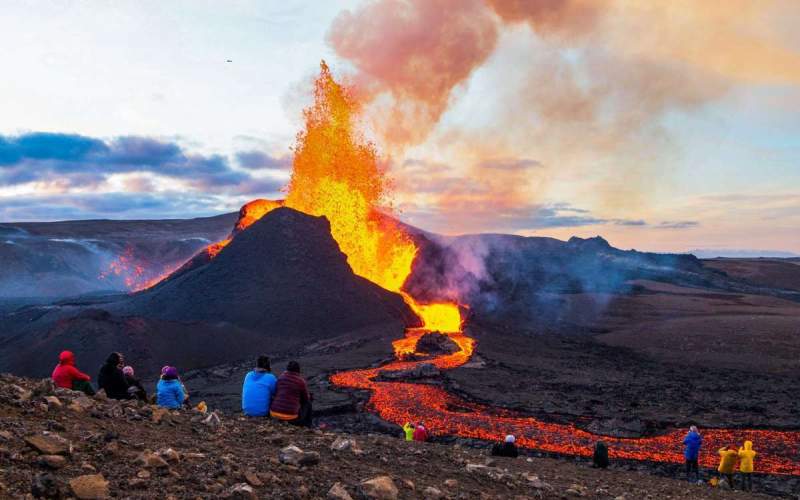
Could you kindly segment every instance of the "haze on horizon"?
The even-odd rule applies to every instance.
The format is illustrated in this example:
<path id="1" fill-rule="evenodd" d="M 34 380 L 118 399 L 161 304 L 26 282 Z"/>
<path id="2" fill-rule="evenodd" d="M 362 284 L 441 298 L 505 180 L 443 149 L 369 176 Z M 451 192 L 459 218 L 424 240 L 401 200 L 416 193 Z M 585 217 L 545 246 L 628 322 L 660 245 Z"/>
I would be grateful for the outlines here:
<path id="1" fill-rule="evenodd" d="M 0 36 L 8 77 L 0 80 L 0 221 L 195 217 L 232 211 L 253 197 L 279 198 L 291 166 L 291 148 L 319 61 L 325 58 L 337 76 L 353 84 L 365 103 L 365 128 L 385 156 L 397 189 L 392 203 L 406 222 L 442 233 L 498 232 L 559 237 L 604 235 L 615 246 L 660 251 L 700 249 L 800 252 L 800 36 L 793 25 L 800 15 L 800 4 L 791 0 L 732 0 L 725 2 L 602 0 L 396 0 L 321 2 L 299 1 L 168 2 L 12 1 L 4 5 Z"/>

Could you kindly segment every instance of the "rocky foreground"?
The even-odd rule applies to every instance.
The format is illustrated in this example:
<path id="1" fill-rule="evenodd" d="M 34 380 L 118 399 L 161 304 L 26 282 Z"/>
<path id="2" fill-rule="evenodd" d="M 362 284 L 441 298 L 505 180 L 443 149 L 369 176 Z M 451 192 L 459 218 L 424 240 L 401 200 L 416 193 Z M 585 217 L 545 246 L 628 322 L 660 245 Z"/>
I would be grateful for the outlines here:
<path id="1" fill-rule="evenodd" d="M 271 421 L 195 411 L 174 412 L 133 401 L 123 403 L 108 400 L 101 394 L 93 398 L 72 391 L 54 388 L 51 382 L 0 375 L 0 498 L 238 498 L 334 499 L 461 498 L 605 498 L 610 499 L 681 498 L 750 498 L 759 496 L 720 490 L 638 472 L 618 470 L 598 471 L 584 464 L 546 458 L 491 459 L 485 450 L 430 443 L 410 443 L 384 435 L 350 435 L 318 429 L 306 430 Z"/>

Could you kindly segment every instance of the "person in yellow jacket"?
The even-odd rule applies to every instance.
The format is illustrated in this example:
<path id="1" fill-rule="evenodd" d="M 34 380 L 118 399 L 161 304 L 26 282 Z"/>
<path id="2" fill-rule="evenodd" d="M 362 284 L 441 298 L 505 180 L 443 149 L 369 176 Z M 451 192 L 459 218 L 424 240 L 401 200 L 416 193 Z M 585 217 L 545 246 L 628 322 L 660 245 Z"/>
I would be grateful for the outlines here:
<path id="1" fill-rule="evenodd" d="M 415 428 L 415 426 L 408 422 L 406 422 L 403 426 L 402 428 L 404 432 L 406 441 L 412 441 Z"/>
<path id="2" fill-rule="evenodd" d="M 719 448 L 718 452 L 720 456 L 720 463 L 718 469 L 719 475 L 725 478 L 732 490 L 734 486 L 734 481 L 733 476 L 738 458 L 739 457 L 737 449 L 732 446 Z"/>
<path id="3" fill-rule="evenodd" d="M 742 479 L 742 489 L 746 491 L 752 491 L 752 474 L 754 471 L 754 459 L 757 453 L 752 448 L 753 445 L 751 441 L 744 441 L 744 448 L 739 448 L 738 453 L 739 463 L 740 461 L 739 469 Z"/>

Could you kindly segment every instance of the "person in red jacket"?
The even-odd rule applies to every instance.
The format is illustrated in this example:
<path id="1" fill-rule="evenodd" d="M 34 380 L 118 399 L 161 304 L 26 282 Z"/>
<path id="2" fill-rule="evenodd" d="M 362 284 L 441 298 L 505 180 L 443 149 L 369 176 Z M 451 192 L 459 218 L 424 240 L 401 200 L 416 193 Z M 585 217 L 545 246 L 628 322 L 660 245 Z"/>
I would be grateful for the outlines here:
<path id="1" fill-rule="evenodd" d="M 416 441 L 423 441 L 421 442 L 427 441 L 428 437 L 428 432 L 423 423 L 419 423 L 416 428 L 413 435 L 413 440 Z"/>
<path id="2" fill-rule="evenodd" d="M 270 417 L 296 425 L 310 427 L 312 410 L 311 405 L 311 397 L 305 380 L 300 374 L 300 367 L 298 361 L 290 361 L 285 372 L 277 379 L 275 394 L 270 407 Z"/>
<path id="3" fill-rule="evenodd" d="M 53 371 L 51 377 L 57 387 L 81 391 L 89 395 L 94 395 L 94 391 L 90 383 L 91 377 L 77 369 L 75 366 L 75 355 L 70 351 L 63 351 L 59 356 L 59 362 Z"/>

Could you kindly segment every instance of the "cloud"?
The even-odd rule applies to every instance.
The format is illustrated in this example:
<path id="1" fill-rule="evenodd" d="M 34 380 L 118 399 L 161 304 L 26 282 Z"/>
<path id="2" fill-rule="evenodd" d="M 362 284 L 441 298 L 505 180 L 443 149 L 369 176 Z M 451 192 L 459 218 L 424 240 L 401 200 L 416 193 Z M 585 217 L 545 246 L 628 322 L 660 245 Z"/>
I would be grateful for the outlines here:
<path id="1" fill-rule="evenodd" d="M 241 192 L 251 185 L 250 193 L 257 185 L 274 187 L 274 183 L 262 182 L 250 173 L 233 168 L 227 157 L 220 155 L 205 155 L 188 152 L 178 144 L 147 137 L 133 136 L 118 137 L 107 141 L 82 135 L 42 132 L 34 132 L 16 136 L 0 136 L 0 181 L 6 185 L 10 185 L 57 179 L 65 186 L 95 186 L 111 174 L 128 173 L 150 173 L 165 177 L 181 180 L 195 189 L 222 193 L 227 189 Z M 251 161 L 255 159 L 253 151 L 236 155 Z"/>
<path id="2" fill-rule="evenodd" d="M 655 227 L 661 229 L 687 229 L 696 227 L 701 224 L 697 221 L 683 220 L 685 221 L 665 221 L 661 222 Z"/>
<path id="3" fill-rule="evenodd" d="M 91 219 L 153 219 L 215 215 L 221 212 L 220 207 L 233 211 L 236 207 L 225 207 L 224 202 L 217 197 L 192 193 L 172 192 L 155 194 L 115 192 L 99 194 L 75 194 L 41 195 L 13 198 L 0 198 L 0 220 L 11 221 L 33 221 Z"/>
<path id="4" fill-rule="evenodd" d="M 244 151 L 236 153 L 237 162 L 240 167 L 248 169 L 263 169 L 286 170 L 291 168 L 292 164 L 292 157 L 288 155 L 278 157 L 270 155 L 262 151 L 253 150 L 251 151 Z"/>
<path id="5" fill-rule="evenodd" d="M 33 132 L 14 136 L 0 136 L 0 213 L 4 220 L 61 218 L 116 217 L 134 214 L 138 217 L 163 217 L 171 215 L 194 215 L 194 207 L 207 212 L 213 207 L 227 206 L 224 200 L 277 195 L 286 180 L 263 174 L 256 167 L 246 170 L 236 169 L 225 155 L 193 153 L 175 142 L 140 136 L 127 136 L 103 139 L 74 134 L 43 132 Z M 243 153 L 244 161 L 256 159 L 252 151 Z M 176 180 L 183 191 L 177 193 Z M 185 204 L 182 210 L 177 202 Z"/>

